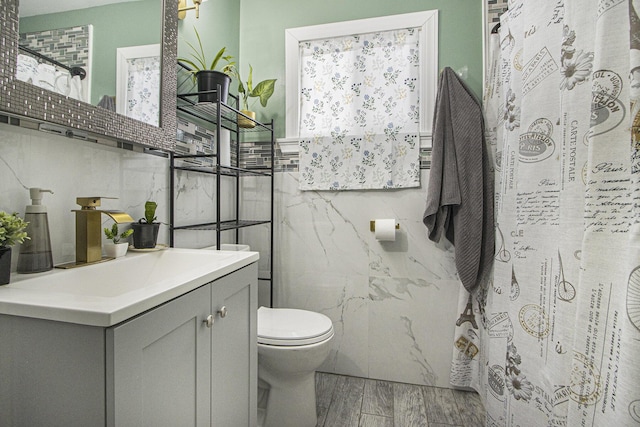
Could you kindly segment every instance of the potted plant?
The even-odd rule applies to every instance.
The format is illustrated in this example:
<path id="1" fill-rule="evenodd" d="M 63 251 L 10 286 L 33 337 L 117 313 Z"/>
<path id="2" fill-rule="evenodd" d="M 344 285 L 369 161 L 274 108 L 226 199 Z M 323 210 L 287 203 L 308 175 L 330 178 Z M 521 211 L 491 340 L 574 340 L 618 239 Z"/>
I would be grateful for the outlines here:
<path id="1" fill-rule="evenodd" d="M 198 97 L 199 102 L 217 102 L 218 98 L 217 89 L 220 84 L 220 101 L 226 104 L 231 77 L 228 74 L 228 67 L 233 66 L 232 55 L 225 55 L 226 47 L 221 48 L 215 56 L 211 63 L 207 61 L 203 46 L 197 29 L 194 26 L 194 30 L 198 44 L 197 47 L 192 44 L 187 42 L 192 51 L 191 55 L 194 60 L 183 58 L 178 58 L 178 60 L 190 66 L 196 80 L 199 94 Z M 227 62 L 221 71 L 216 70 L 221 59 Z"/>
<path id="2" fill-rule="evenodd" d="M 105 254 L 109 257 L 116 258 L 124 256 L 127 252 L 129 244 L 128 242 L 120 242 L 121 239 L 125 239 L 134 233 L 133 229 L 129 229 L 119 234 L 118 226 L 115 222 L 111 228 L 104 228 L 104 232 L 107 238 L 113 242 L 110 244 L 105 244 Z"/>
<path id="3" fill-rule="evenodd" d="M 151 249 L 156 247 L 157 240 L 160 223 L 154 221 L 157 219 L 155 215 L 157 203 L 152 201 L 147 201 L 145 204 L 145 216 L 136 223 L 132 223 L 134 247 L 137 249 Z"/>
<path id="4" fill-rule="evenodd" d="M 237 78 L 238 82 L 238 93 L 242 101 L 240 112 L 244 115 L 238 115 L 238 123 L 240 127 L 251 128 L 255 126 L 255 119 L 256 115 L 254 111 L 250 110 L 248 104 L 249 98 L 259 98 L 261 106 L 265 108 L 269 99 L 273 94 L 275 86 L 276 79 L 270 79 L 264 80 L 253 87 L 253 70 L 251 65 L 249 65 L 249 72 L 247 81 L 244 84 L 238 69 L 235 64 L 231 64 L 226 67 L 231 74 Z M 250 120 L 243 116 L 247 116 L 252 119 Z"/>
<path id="5" fill-rule="evenodd" d="M 7 285 L 10 281 L 11 257 L 11 246 L 15 244 L 21 244 L 25 239 L 29 239 L 25 230 L 28 223 L 19 217 L 17 213 L 9 214 L 0 210 L 0 285 Z"/>

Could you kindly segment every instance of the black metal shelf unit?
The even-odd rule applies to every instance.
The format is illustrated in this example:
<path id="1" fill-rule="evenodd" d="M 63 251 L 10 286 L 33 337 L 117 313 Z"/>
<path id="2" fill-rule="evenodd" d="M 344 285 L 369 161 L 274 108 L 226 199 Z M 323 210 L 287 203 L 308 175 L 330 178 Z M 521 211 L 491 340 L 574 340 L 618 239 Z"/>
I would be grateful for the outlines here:
<path id="1" fill-rule="evenodd" d="M 270 283 L 270 296 L 273 300 L 273 249 L 274 183 L 274 144 L 273 121 L 266 124 L 256 121 L 245 115 L 231 105 L 219 101 L 212 103 L 198 103 L 199 92 L 178 93 L 177 109 L 184 118 L 193 119 L 202 125 L 215 131 L 215 148 L 212 154 L 186 154 L 170 153 L 170 247 L 174 246 L 176 232 L 188 230 L 210 231 L 215 232 L 216 246 L 219 250 L 222 243 L 222 232 L 235 229 L 235 243 L 239 243 L 240 229 L 265 224 L 269 225 L 269 277 L 258 277 Z M 215 181 L 215 213 L 215 218 L 210 221 L 184 225 L 176 225 L 176 174 L 181 171 L 193 172 L 212 176 Z M 254 176 L 270 178 L 269 218 L 239 218 L 241 210 L 241 185 L 242 177 Z M 266 162 L 268 166 L 252 166 L 242 167 L 241 143 L 249 134 L 253 141 L 269 142 L 270 150 L 270 159 Z M 221 177 L 231 177 L 235 187 L 235 217 L 228 219 L 222 219 L 222 206 L 227 202 L 221 198 Z M 221 165 L 221 129 L 227 129 L 231 135 L 231 145 L 236 156 L 231 161 L 231 165 Z M 245 128 L 238 125 L 238 117 L 243 117 L 251 121 L 254 126 L 250 128 Z M 237 107 L 239 98 L 230 94 L 228 99 Z M 206 162 L 201 161 L 208 158 Z"/>

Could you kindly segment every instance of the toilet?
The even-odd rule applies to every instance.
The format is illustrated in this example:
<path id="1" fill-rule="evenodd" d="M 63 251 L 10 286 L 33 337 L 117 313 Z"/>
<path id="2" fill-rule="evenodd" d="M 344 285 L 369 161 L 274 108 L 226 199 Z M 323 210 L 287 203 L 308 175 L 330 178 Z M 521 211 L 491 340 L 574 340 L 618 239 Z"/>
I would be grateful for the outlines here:
<path id="1" fill-rule="evenodd" d="M 323 314 L 299 309 L 259 307 L 258 312 L 257 328 L 258 342 L 258 374 L 259 384 L 258 399 L 259 425 L 263 427 L 314 427 L 317 423 L 315 389 L 315 371 L 328 357 L 334 332 L 331 320 Z"/>

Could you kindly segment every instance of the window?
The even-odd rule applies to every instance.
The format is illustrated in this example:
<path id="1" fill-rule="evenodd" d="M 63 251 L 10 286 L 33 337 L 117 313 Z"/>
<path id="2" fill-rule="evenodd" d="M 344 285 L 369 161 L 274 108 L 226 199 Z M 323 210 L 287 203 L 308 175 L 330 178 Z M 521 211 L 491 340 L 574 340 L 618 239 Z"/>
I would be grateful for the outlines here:
<path id="1" fill-rule="evenodd" d="M 278 141 L 283 151 L 293 152 L 297 151 L 299 134 L 300 106 L 300 71 L 299 44 L 306 41 L 351 35 L 410 28 L 419 26 L 420 32 L 420 129 L 421 137 L 431 139 L 433 111 L 436 96 L 438 73 L 437 36 L 438 32 L 437 21 L 437 10 L 428 11 L 359 20 L 333 23 L 289 29 L 285 30 L 286 80 L 286 138 Z"/>

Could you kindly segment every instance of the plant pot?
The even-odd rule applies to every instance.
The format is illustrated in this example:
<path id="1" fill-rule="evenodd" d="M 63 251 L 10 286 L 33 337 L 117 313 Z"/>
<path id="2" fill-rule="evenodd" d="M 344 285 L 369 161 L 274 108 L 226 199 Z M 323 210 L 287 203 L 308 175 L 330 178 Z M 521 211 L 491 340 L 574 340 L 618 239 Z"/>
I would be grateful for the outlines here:
<path id="1" fill-rule="evenodd" d="M 256 114 L 254 111 L 244 110 L 240 110 L 241 113 L 245 115 L 238 114 L 237 116 L 238 122 L 239 127 L 244 128 L 254 128 L 256 124 L 255 123 Z M 247 119 L 245 116 L 249 116 L 252 120 Z"/>
<path id="2" fill-rule="evenodd" d="M 4 246 L 0 248 L 0 285 L 4 285 L 9 284 L 10 280 L 11 258 L 11 248 Z"/>
<path id="3" fill-rule="evenodd" d="M 104 245 L 105 253 L 106 257 L 117 258 L 126 255 L 128 249 L 129 243 L 127 242 L 120 243 L 107 243 Z"/>
<path id="4" fill-rule="evenodd" d="M 133 237 L 134 247 L 137 249 L 148 249 L 155 248 L 157 240 L 160 223 L 154 223 L 150 224 L 142 223 L 132 223 L 130 227 L 134 230 Z"/>
<path id="5" fill-rule="evenodd" d="M 210 102 L 214 103 L 218 101 L 218 84 L 220 87 L 220 100 L 222 103 L 226 103 L 228 98 L 229 86 L 231 82 L 231 78 L 226 74 L 218 71 L 210 70 L 202 70 L 196 73 L 198 92 L 204 92 L 215 91 L 210 93 L 199 93 L 198 98 L 199 102 Z"/>

